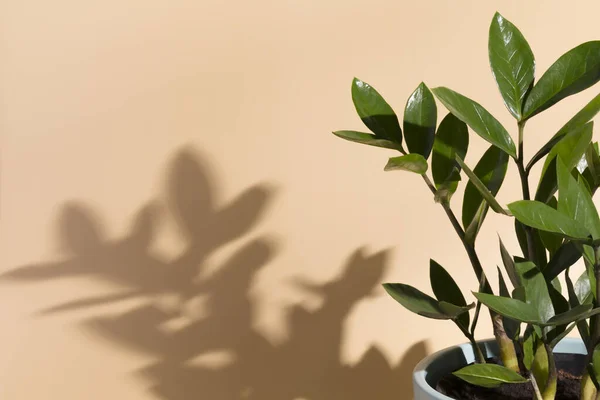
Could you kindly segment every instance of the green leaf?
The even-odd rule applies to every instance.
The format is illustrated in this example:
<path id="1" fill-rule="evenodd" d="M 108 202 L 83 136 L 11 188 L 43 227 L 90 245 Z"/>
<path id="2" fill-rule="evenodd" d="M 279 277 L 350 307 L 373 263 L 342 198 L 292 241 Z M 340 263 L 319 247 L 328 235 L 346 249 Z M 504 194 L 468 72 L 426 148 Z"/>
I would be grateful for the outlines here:
<path id="1" fill-rule="evenodd" d="M 551 280 L 555 278 L 566 269 L 576 263 L 581 257 L 581 251 L 575 243 L 570 241 L 565 241 L 559 248 L 551 259 L 547 266 L 543 271 L 546 279 Z"/>
<path id="2" fill-rule="evenodd" d="M 442 301 L 461 307 L 467 307 L 466 301 L 460 289 L 452 277 L 442 266 L 432 259 L 430 261 L 430 280 L 432 289 L 435 296 L 440 302 Z M 457 322 L 461 323 L 463 327 L 468 329 L 470 321 L 469 313 L 464 313 L 457 318 Z"/>
<path id="3" fill-rule="evenodd" d="M 384 148 L 398 150 L 401 148 L 397 143 L 395 143 L 386 139 L 381 139 L 371 134 L 355 131 L 343 130 L 333 132 L 333 134 L 343 139 L 354 142 L 367 145 Z"/>
<path id="4" fill-rule="evenodd" d="M 592 285 L 588 275 L 587 271 L 584 271 L 577 280 L 573 288 L 573 292 L 579 304 L 591 304 L 594 297 L 592 289 Z"/>
<path id="5" fill-rule="evenodd" d="M 490 65 L 495 79 L 505 104 L 509 111 L 517 120 L 521 120 L 523 104 L 524 99 L 534 80 L 535 64 L 534 56 L 528 43 L 517 27 L 496 12 L 490 26 L 488 46 Z"/>
<path id="6" fill-rule="evenodd" d="M 544 164 L 539 185 L 536 194 L 535 199 L 544 203 L 548 202 L 555 192 L 557 188 L 556 163 L 557 157 L 560 157 L 570 171 L 575 168 L 582 156 L 585 152 L 592 138 L 593 121 L 571 132 L 570 132 L 553 147 L 549 153 Z"/>
<path id="7" fill-rule="evenodd" d="M 469 142 L 468 128 L 465 123 L 449 113 L 442 121 L 438 127 L 434 142 L 431 166 L 433 179 L 437 189 L 446 189 L 450 196 L 456 191 L 460 177 L 459 168 L 455 159 L 457 155 L 464 159 L 466 155 Z"/>
<path id="8" fill-rule="evenodd" d="M 573 284 L 567 269 L 565 276 L 565 280 L 567 287 L 569 302 L 571 308 L 577 307 L 581 304 L 591 304 L 593 300 L 593 297 L 590 292 L 589 278 L 587 282 L 578 280 L 575 287 Z M 577 321 L 577 327 L 580 335 L 587 348 L 590 341 L 589 328 L 586 320 Z M 581 290 L 585 291 L 584 283 L 587 283 L 587 293 L 583 294 L 577 291 Z M 587 278 L 587 273 L 583 272 L 582 277 Z M 577 290 L 576 288 L 577 284 L 581 286 Z"/>
<path id="9" fill-rule="evenodd" d="M 481 105 L 466 97 L 445 87 L 439 87 L 432 90 L 435 95 L 451 113 L 467 124 L 471 129 L 485 140 L 501 149 L 509 155 L 516 158 L 516 147 L 511 137 L 504 127 L 486 110 Z"/>
<path id="10" fill-rule="evenodd" d="M 401 170 L 413 172 L 420 174 L 425 174 L 428 168 L 427 162 L 423 156 L 415 153 L 397 157 L 393 157 L 389 159 L 384 169 L 386 171 L 390 171 Z"/>
<path id="11" fill-rule="evenodd" d="M 437 109 L 435 100 L 433 95 L 424 83 L 421 83 L 408 99 L 404 113 L 404 136 L 409 152 L 421 154 L 426 160 L 431 152 L 434 140 L 437 121 Z"/>
<path id="12" fill-rule="evenodd" d="M 475 292 L 474 295 L 478 300 L 492 310 L 501 315 L 522 322 L 538 325 L 542 323 L 539 319 L 538 311 L 531 305 L 516 299 Z"/>
<path id="13" fill-rule="evenodd" d="M 566 312 L 555 316 L 548 320 L 546 324 L 553 326 L 560 325 L 564 325 L 581 320 L 586 319 L 596 314 L 600 313 L 600 308 L 592 309 L 592 305 L 585 304 L 573 308 Z"/>
<path id="14" fill-rule="evenodd" d="M 593 351 L 592 358 L 592 365 L 595 377 L 597 382 L 600 382 L 600 344 L 597 344 L 594 349 Z"/>
<path id="15" fill-rule="evenodd" d="M 498 193 L 506 174 L 508 162 L 508 155 L 496 147 L 491 146 L 485 153 L 472 172 L 490 192 L 494 196 Z M 462 221 L 464 229 L 468 232 L 468 241 L 473 242 L 485 217 L 488 206 L 482 195 L 471 180 L 466 185 L 463 201 L 462 212 Z"/>
<path id="16" fill-rule="evenodd" d="M 488 363 L 489 364 L 475 364 L 462 368 L 452 374 L 471 384 L 483 387 L 490 388 L 498 387 L 503 384 L 516 383 L 524 383 L 528 380 L 512 370 L 502 366 Z"/>
<path id="17" fill-rule="evenodd" d="M 563 243 L 563 238 L 556 234 L 544 231 L 536 231 L 539 235 L 542 242 L 543 247 L 549 251 L 551 257 L 553 257 Z M 552 197 L 547 204 L 556 210 L 558 206 L 558 202 L 556 197 Z"/>
<path id="18" fill-rule="evenodd" d="M 600 238 L 600 218 L 593 202 L 590 194 L 581 181 L 579 182 L 574 179 L 570 171 L 559 156 L 557 160 L 557 172 L 559 193 L 558 206 L 558 211 L 574 220 L 589 231 L 594 239 Z"/>
<path id="19" fill-rule="evenodd" d="M 574 116 L 536 153 L 529 162 L 526 169 L 529 170 L 552 149 L 552 147 L 562 139 L 566 134 L 583 126 L 593 119 L 600 110 L 600 94 L 595 97 Z"/>
<path id="20" fill-rule="evenodd" d="M 492 193 L 488 188 L 479 178 L 464 162 L 459 156 L 456 156 L 456 160 L 461 167 L 465 172 L 473 186 L 478 190 L 480 194 L 483 198 L 494 211 L 501 214 L 508 215 L 508 214 L 497 201 Z"/>
<path id="21" fill-rule="evenodd" d="M 499 241 L 501 256 L 505 269 L 512 284 L 514 288 L 521 286 L 520 280 L 516 270 L 514 260 L 505 247 L 500 237 L 498 237 Z"/>
<path id="22" fill-rule="evenodd" d="M 402 144 L 402 131 L 397 117 L 393 110 L 389 105 L 377 91 L 367 83 L 354 77 L 351 90 L 353 102 L 358 114 L 367 127 L 379 138 L 386 139 L 399 144 Z"/>
<path id="23" fill-rule="evenodd" d="M 543 322 L 547 321 L 555 315 L 555 312 L 546 281 L 543 275 L 533 262 L 527 261 L 514 264 L 516 269 L 525 290 L 526 296 L 526 303 L 532 306 L 538 313 L 537 319 Z"/>
<path id="24" fill-rule="evenodd" d="M 435 299 L 423 293 L 417 289 L 408 285 L 397 283 L 386 283 L 383 286 L 390 296 L 407 309 L 419 315 L 434 319 L 440 319 L 444 320 L 451 319 L 455 319 L 463 313 L 468 311 L 473 305 L 465 307 L 454 306 L 446 302 L 439 302 Z"/>
<path id="25" fill-rule="evenodd" d="M 532 365 L 534 358 L 535 333 L 533 328 L 529 325 L 525 332 L 523 344 L 523 364 L 527 370 L 531 370 Z"/>
<path id="26" fill-rule="evenodd" d="M 590 87 L 600 80 L 600 41 L 591 41 L 582 44 L 562 55 L 542 76 L 528 95 L 524 105 L 524 118 L 529 118 L 543 111 L 564 98 L 577 93 Z"/>
<path id="27" fill-rule="evenodd" d="M 590 234 L 589 231 L 572 219 L 549 206 L 538 201 L 533 201 L 521 200 L 509 204 L 508 207 L 512 214 L 522 223 L 533 228 L 556 233 L 564 237 L 584 240 L 588 238 Z"/>

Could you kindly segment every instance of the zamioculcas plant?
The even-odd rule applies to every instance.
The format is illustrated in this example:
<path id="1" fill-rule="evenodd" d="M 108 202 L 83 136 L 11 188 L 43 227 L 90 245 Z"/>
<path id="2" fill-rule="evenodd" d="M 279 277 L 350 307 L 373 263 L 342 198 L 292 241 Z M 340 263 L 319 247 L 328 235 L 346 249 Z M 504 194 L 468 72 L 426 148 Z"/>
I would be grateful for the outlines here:
<path id="1" fill-rule="evenodd" d="M 359 79 L 353 79 L 351 92 L 356 111 L 371 133 L 347 130 L 333 132 L 336 136 L 354 142 L 397 151 L 400 155 L 389 158 L 385 171 L 401 170 L 419 174 L 447 216 L 462 243 L 471 263 L 478 285 L 473 291 L 473 301 L 469 301 L 446 270 L 434 260 L 429 261 L 432 296 L 404 283 L 384 283 L 385 290 L 405 308 L 424 317 L 452 321 L 471 343 L 475 363 L 450 372 L 468 383 L 487 388 L 530 382 L 535 399 L 556 399 L 559 374 L 553 349 L 572 330 L 577 329 L 587 350 L 580 387 L 581 399 L 600 399 L 600 285 L 595 284 L 600 278 L 600 219 L 592 198 L 600 184 L 600 160 L 598 144 L 592 142 L 592 120 L 600 110 L 600 95 L 595 97 L 567 122 L 526 162 L 524 151 L 525 126 L 528 121 L 567 97 L 589 88 L 600 80 L 600 41 L 586 42 L 566 52 L 536 81 L 534 54 L 523 35 L 512 23 L 496 12 L 490 25 L 488 50 L 490 66 L 506 108 L 515 119 L 516 143 L 505 127 L 479 103 L 447 87 L 429 88 L 422 82 L 407 99 L 402 123 L 392 108 L 372 86 Z M 505 272 L 498 269 L 499 287 L 491 287 L 476 250 L 477 236 L 490 209 L 514 220 L 516 236 L 523 255 L 512 256 L 500 239 L 499 253 Z M 474 336 L 482 305 L 488 308 L 501 362 L 493 363 Z M 495 198 L 502 185 L 510 162 L 515 162 L 520 178 L 522 198 L 503 207 Z M 469 142 L 469 130 L 491 145 L 473 168 L 465 163 Z M 452 198 L 464 176 L 466 182 L 460 220 L 455 214 Z M 574 283 L 569 274 L 571 268 L 582 256 L 587 269 Z M 530 174 L 535 164 L 543 160 L 541 176 L 535 190 L 530 186 Z M 439 124 L 436 98 L 449 112 Z M 562 275 L 567 287 L 563 290 L 559 279 Z"/>

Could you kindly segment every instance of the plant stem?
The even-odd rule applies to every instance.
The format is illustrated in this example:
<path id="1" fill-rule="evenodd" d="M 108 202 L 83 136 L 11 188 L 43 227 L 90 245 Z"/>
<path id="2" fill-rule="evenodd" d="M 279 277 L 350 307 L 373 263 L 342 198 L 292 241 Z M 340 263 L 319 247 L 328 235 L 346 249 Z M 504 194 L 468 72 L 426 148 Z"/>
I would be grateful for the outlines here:
<path id="1" fill-rule="evenodd" d="M 475 249 L 474 244 L 470 243 L 466 240 L 465 233 L 452 210 L 447 202 L 442 201 L 441 204 L 457 234 L 461 240 L 471 262 L 474 271 L 480 283 L 480 291 L 482 287 L 484 293 L 494 294 L 490 286 Z M 519 372 L 518 360 L 514 344 L 506 333 L 503 325 L 503 321 L 501 316 L 489 310 L 492 319 L 494 331 L 494 335 L 499 345 L 501 358 L 504 366 L 513 370 Z M 423 174 L 422 176 L 425 182 L 435 197 L 437 190 L 429 178 Z M 477 313 L 473 322 L 477 321 L 478 315 Z M 474 332 L 475 324 L 470 331 Z"/>
<path id="2" fill-rule="evenodd" d="M 476 341 L 472 333 L 471 333 L 464 327 L 459 323 L 455 323 L 467 338 L 471 344 L 474 354 L 476 362 L 477 363 L 481 364 L 485 364 L 486 362 L 485 357 L 479 346 Z"/>
<path id="3" fill-rule="evenodd" d="M 547 355 L 549 371 L 548 375 L 548 379 L 544 390 L 543 397 L 544 400 L 554 400 L 556 395 L 557 385 L 557 381 L 558 377 L 557 372 L 554 355 L 552 350 L 549 345 L 546 343 L 544 344 Z"/>
<path id="4" fill-rule="evenodd" d="M 529 379 L 531 383 L 534 390 L 536 400 L 544 400 L 541 393 L 538 385 L 533 374 L 530 374 Z"/>
<path id="5" fill-rule="evenodd" d="M 523 139 L 525 124 L 524 122 L 518 122 L 518 152 L 516 162 L 519 173 L 524 201 L 525 200 L 531 200 L 528 177 L 529 177 L 529 173 L 524 166 L 524 148 Z M 530 261 L 536 261 L 536 251 L 534 245 L 532 228 L 528 226 L 524 226 L 525 232 L 526 233 L 527 247 L 528 252 L 527 257 Z"/>

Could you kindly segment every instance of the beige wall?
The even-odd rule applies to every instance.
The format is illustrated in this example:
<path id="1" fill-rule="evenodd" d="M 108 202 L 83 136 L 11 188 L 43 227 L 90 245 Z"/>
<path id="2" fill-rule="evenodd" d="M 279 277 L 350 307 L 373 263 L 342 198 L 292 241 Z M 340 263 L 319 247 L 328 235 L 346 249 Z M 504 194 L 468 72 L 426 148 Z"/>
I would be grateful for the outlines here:
<path id="1" fill-rule="evenodd" d="M 514 132 L 514 125 L 496 90 L 487 62 L 487 27 L 496 8 L 520 27 L 534 49 L 540 72 L 569 47 L 597 37 L 598 2 L 524 1 L 339 1 L 323 0 L 235 1 L 34 1 L 22 0 L 3 3 L 1 138 L 1 271 L 18 270 L 0 280 L 1 327 L 0 332 L 0 399 L 225 399 L 243 395 L 263 400 L 290 398 L 410 398 L 406 386 L 412 365 L 426 353 L 464 340 L 452 324 L 423 319 L 405 311 L 384 296 L 377 283 L 385 280 L 406 281 L 426 290 L 430 256 L 446 266 L 467 291 L 476 287 L 467 259 L 442 212 L 417 176 L 382 172 L 387 152 L 341 142 L 328 132 L 338 129 L 363 129 L 350 101 L 349 84 L 354 75 L 376 86 L 399 112 L 418 82 L 449 86 L 480 101 Z M 529 154 L 545 141 L 570 114 L 598 91 L 594 89 L 566 102 L 528 124 Z M 501 233 L 511 250 L 517 251 L 509 221 L 491 215 L 478 241 L 481 257 L 491 276 L 499 259 L 496 234 Z M 511 165 L 509 184 L 498 197 L 505 202 L 517 197 L 516 172 Z M 468 159 L 473 164 L 486 146 L 474 137 Z M 490 335 L 484 320 L 478 336 Z M 246 391 L 248 384 L 268 391 Z"/>

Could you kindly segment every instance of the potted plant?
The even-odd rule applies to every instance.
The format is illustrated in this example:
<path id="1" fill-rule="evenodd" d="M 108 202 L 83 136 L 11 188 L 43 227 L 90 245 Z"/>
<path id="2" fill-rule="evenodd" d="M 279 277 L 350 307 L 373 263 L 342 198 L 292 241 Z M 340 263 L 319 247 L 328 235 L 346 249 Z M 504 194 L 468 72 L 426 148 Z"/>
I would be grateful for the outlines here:
<path id="1" fill-rule="evenodd" d="M 405 107 L 402 127 L 396 114 L 380 94 L 370 85 L 358 79 L 352 81 L 352 97 L 357 113 L 371 132 L 335 131 L 334 135 L 350 141 L 397 151 L 401 155 L 389 158 L 385 171 L 401 170 L 419 174 L 445 213 L 464 246 L 479 284 L 473 291 L 470 303 L 448 272 L 434 260 L 429 261 L 432 296 L 404 283 L 385 283 L 384 289 L 405 308 L 424 317 L 452 321 L 468 340 L 468 344 L 440 352 L 423 360 L 414 371 L 415 399 L 586 399 L 600 399 L 600 285 L 596 284 L 600 275 L 600 217 L 592 199 L 600 184 L 600 160 L 598 144 L 592 142 L 592 119 L 600 110 L 600 95 L 595 97 L 552 136 L 545 145 L 526 162 L 524 151 L 525 126 L 529 120 L 565 98 L 589 88 L 600 80 L 600 41 L 586 42 L 565 53 L 536 81 L 534 55 L 522 33 L 509 21 L 496 12 L 489 30 L 489 59 L 493 75 L 507 109 L 516 121 L 516 143 L 502 124 L 480 104 L 446 87 L 429 88 L 422 82 L 409 97 Z M 500 239 L 499 248 L 505 271 L 498 269 L 499 287 L 491 288 L 486 274 L 492 273 L 480 263 L 476 247 L 478 233 L 490 209 L 515 221 L 515 232 L 523 255 L 511 255 Z M 495 198 L 504 180 L 509 162 L 516 163 L 522 187 L 522 197 L 504 207 Z M 491 145 L 473 169 L 464 162 L 469 142 L 469 129 Z M 494 340 L 478 341 L 475 334 L 482 306 L 486 307 L 493 323 Z M 467 178 L 460 221 L 455 214 L 452 198 L 463 176 Z M 534 192 L 531 187 L 529 176 L 533 166 L 543 160 L 542 174 Z M 570 267 L 583 257 L 586 271 L 574 281 L 569 273 Z M 449 111 L 438 126 L 436 99 Z M 582 339 L 564 339 L 576 327 Z M 561 288 L 560 275 L 567 287 Z"/>

